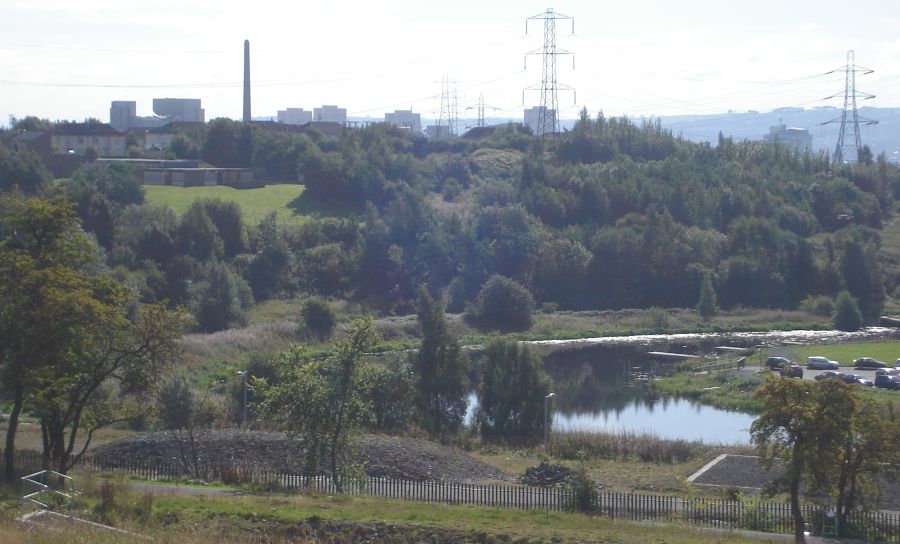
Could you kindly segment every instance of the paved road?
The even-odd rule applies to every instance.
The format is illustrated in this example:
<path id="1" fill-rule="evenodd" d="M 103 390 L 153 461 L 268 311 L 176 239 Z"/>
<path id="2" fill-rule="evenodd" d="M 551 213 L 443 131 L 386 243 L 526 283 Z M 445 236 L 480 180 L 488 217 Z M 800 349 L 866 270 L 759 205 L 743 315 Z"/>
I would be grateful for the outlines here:
<path id="1" fill-rule="evenodd" d="M 858 374 L 866 378 L 874 381 L 875 375 L 875 370 L 857 370 L 852 367 L 842 367 L 837 371 L 849 374 Z M 748 366 L 739 371 L 739 373 L 745 375 L 751 375 L 755 373 L 765 373 L 769 370 L 754 366 Z M 825 371 L 822 370 L 811 370 L 804 367 L 803 376 L 803 380 L 814 380 L 815 376 Z"/>

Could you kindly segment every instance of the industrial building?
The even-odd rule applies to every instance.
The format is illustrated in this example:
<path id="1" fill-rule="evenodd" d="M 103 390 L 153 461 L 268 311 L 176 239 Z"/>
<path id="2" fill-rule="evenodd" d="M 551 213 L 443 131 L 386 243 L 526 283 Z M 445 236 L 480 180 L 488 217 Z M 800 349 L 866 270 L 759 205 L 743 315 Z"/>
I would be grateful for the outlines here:
<path id="1" fill-rule="evenodd" d="M 301 125 L 309 123 L 313 121 L 313 112 L 304 110 L 303 108 L 288 108 L 285 110 L 279 110 L 277 113 L 277 122 L 280 123 L 290 125 Z"/>
<path id="2" fill-rule="evenodd" d="M 421 133 L 421 121 L 420 114 L 414 113 L 410 110 L 395 110 L 394 112 L 385 114 L 385 123 L 393 125 L 408 130 L 413 133 Z"/>
<path id="3" fill-rule="evenodd" d="M 205 122 L 205 112 L 201 105 L 201 99 L 165 98 L 154 98 L 153 103 L 153 110 L 156 116 L 137 116 L 136 111 L 136 102 L 119 100 L 111 102 L 110 113 L 110 125 L 121 133 L 133 128 L 158 128 L 173 122 L 196 122 L 201 123 Z"/>
<path id="4" fill-rule="evenodd" d="M 550 127 L 556 126 L 556 111 L 552 109 L 548 109 L 543 106 L 536 106 L 524 110 L 524 124 L 530 128 L 535 136 L 542 136 L 544 132 L 541 127 L 541 116 L 542 112 L 546 112 L 546 117 L 545 126 Z"/>
<path id="5" fill-rule="evenodd" d="M 812 137 L 808 130 L 800 128 L 788 128 L 784 123 L 779 125 L 771 126 L 768 134 L 764 135 L 764 139 L 769 142 L 776 142 L 781 143 L 787 146 L 795 153 L 801 154 L 812 151 Z"/>
<path id="6" fill-rule="evenodd" d="M 324 105 L 319 108 L 314 108 L 313 113 L 313 120 L 317 122 L 328 122 L 339 123 L 342 125 L 347 125 L 347 110 L 334 105 Z"/>

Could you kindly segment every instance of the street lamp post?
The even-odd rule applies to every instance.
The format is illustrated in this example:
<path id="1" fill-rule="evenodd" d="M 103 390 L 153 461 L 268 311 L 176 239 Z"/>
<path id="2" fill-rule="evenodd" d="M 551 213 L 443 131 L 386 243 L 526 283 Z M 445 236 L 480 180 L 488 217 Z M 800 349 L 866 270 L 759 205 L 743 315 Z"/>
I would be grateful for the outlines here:
<path id="1" fill-rule="evenodd" d="M 246 426 L 247 420 L 247 369 L 242 371 L 237 371 L 235 374 L 241 376 L 242 380 L 242 396 L 243 400 L 242 405 L 242 426 Z"/>
<path id="2" fill-rule="evenodd" d="M 551 392 L 544 397 L 544 442 L 546 443 L 548 439 L 549 421 L 549 416 L 548 407 L 549 399 L 555 396 L 555 393 Z"/>

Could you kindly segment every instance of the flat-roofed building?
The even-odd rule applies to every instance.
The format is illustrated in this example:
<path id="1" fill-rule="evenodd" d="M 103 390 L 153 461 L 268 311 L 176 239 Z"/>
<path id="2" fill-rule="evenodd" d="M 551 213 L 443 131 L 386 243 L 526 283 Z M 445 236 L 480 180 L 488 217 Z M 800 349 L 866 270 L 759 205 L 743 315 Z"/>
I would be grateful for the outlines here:
<path id="1" fill-rule="evenodd" d="M 403 129 L 407 129 L 413 133 L 421 133 L 421 121 L 420 114 L 414 113 L 410 110 L 395 110 L 394 112 L 385 114 L 385 122 Z"/>
<path id="2" fill-rule="evenodd" d="M 313 121 L 313 112 L 304 110 L 303 108 L 288 108 L 285 110 L 279 110 L 277 113 L 277 122 L 280 123 L 290 125 L 301 125 L 309 123 Z"/>
<path id="3" fill-rule="evenodd" d="M 330 122 L 339 123 L 342 125 L 347 125 L 347 110 L 334 105 L 324 105 L 319 108 L 314 108 L 313 113 L 313 120 L 317 122 Z"/>

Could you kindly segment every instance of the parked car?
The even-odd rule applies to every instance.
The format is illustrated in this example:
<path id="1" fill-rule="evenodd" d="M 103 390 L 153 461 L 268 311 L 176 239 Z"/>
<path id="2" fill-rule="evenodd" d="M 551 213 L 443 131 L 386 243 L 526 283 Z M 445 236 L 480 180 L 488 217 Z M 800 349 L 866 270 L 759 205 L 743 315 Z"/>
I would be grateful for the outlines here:
<path id="1" fill-rule="evenodd" d="M 885 369 L 879 369 L 876 373 L 874 383 L 875 387 L 891 389 L 893 388 L 893 380 L 898 377 L 894 374 L 891 374 L 887 372 L 879 373 L 879 371 Z"/>
<path id="2" fill-rule="evenodd" d="M 841 367 L 837 361 L 833 361 L 821 356 L 811 356 L 807 358 L 807 368 L 818 370 L 835 370 Z"/>
<path id="3" fill-rule="evenodd" d="M 788 366 L 791 364 L 790 360 L 784 357 L 774 356 L 767 359 L 765 363 L 766 367 L 770 370 L 777 370 L 783 367 Z"/>
<path id="4" fill-rule="evenodd" d="M 874 387 L 874 383 L 871 379 L 861 378 L 856 382 L 863 386 L 868 387 Z"/>
<path id="5" fill-rule="evenodd" d="M 844 374 L 841 376 L 841 380 L 848 384 L 861 383 L 866 379 L 862 376 L 857 374 Z"/>
<path id="6" fill-rule="evenodd" d="M 886 363 L 882 362 L 870 357 L 861 357 L 853 360 L 853 366 L 858 369 L 874 369 L 885 368 L 888 366 Z"/>
<path id="7" fill-rule="evenodd" d="M 803 378 L 803 368 L 800 366 L 795 364 L 791 364 L 787 366 L 781 367 L 779 371 L 782 377 L 797 378 Z"/>
<path id="8" fill-rule="evenodd" d="M 893 368 L 882 368 L 880 369 L 876 369 L 875 374 L 876 376 L 881 375 L 897 376 L 900 375 L 900 370 Z"/>
<path id="9" fill-rule="evenodd" d="M 818 381 L 825 379 L 832 378 L 844 380 L 845 374 L 833 370 L 829 370 L 821 373 L 815 376 L 814 379 Z"/>

